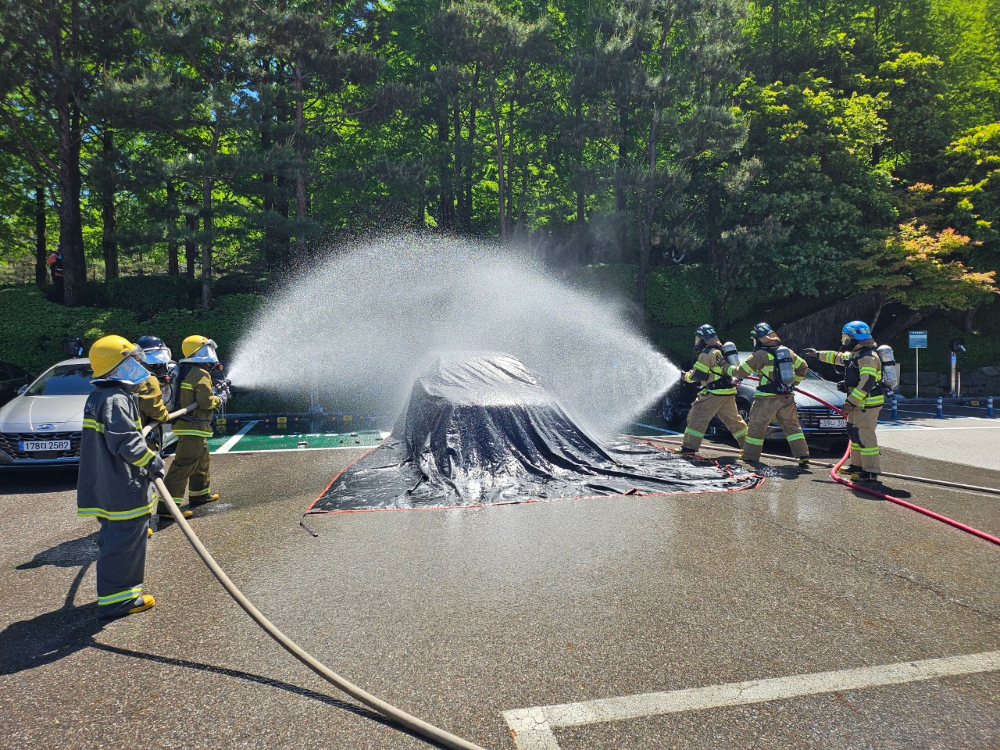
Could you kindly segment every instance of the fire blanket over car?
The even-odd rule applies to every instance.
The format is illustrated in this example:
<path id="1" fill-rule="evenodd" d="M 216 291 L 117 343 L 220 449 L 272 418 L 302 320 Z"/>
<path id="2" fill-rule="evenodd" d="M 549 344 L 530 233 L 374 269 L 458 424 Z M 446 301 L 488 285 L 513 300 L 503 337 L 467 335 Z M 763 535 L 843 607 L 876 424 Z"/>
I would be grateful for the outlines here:
<path id="1" fill-rule="evenodd" d="M 311 506 L 308 513 L 478 506 L 612 495 L 654 495 L 751 489 L 763 480 L 756 475 L 734 473 L 710 460 L 682 458 L 653 446 L 622 442 L 603 446 L 570 418 L 557 401 L 516 358 L 500 354 L 460 353 L 440 357 L 414 382 L 407 405 L 386 441 L 344 470 Z"/>

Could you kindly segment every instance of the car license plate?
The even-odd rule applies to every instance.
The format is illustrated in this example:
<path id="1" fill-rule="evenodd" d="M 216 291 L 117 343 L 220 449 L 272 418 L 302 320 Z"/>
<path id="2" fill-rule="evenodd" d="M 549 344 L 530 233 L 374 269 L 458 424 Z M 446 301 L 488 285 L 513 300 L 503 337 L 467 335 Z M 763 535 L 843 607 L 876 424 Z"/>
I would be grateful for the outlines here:
<path id="1" fill-rule="evenodd" d="M 819 428 L 846 428 L 847 424 L 847 419 L 819 419 Z"/>
<path id="2" fill-rule="evenodd" d="M 49 451 L 67 451 L 71 449 L 71 445 L 70 440 L 50 440 L 46 441 L 20 441 L 19 446 L 20 450 L 26 452 Z"/>

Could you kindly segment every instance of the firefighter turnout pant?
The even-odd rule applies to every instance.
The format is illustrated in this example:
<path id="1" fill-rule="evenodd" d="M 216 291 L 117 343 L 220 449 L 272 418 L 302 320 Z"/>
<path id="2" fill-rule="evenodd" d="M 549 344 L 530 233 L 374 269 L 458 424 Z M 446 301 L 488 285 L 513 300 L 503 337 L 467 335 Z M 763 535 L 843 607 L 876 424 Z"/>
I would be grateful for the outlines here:
<path id="1" fill-rule="evenodd" d="M 769 396 L 758 396 L 754 399 L 748 419 L 748 429 L 742 453 L 743 460 L 754 462 L 759 461 L 768 427 L 773 422 L 777 422 L 786 438 L 793 456 L 797 458 L 809 457 L 809 452 L 804 435 L 799 423 L 793 394 L 780 394 Z"/>
<path id="2" fill-rule="evenodd" d="M 206 437 L 182 434 L 178 439 L 175 455 L 164 480 L 164 484 L 175 502 L 179 504 L 183 501 L 186 488 L 189 498 L 196 501 L 210 494 L 210 456 Z"/>
<path id="3" fill-rule="evenodd" d="M 147 544 L 148 514 L 139 518 L 124 520 L 111 520 L 99 518 L 100 528 L 97 541 L 99 551 L 96 563 L 96 577 L 98 600 L 98 614 L 103 617 L 114 617 L 122 615 L 141 602 L 143 584 Z"/>
<path id="4" fill-rule="evenodd" d="M 687 418 L 687 426 L 684 432 L 682 449 L 698 451 L 711 420 L 717 415 L 738 442 L 742 449 L 747 431 L 747 426 L 737 409 L 735 397 L 731 395 L 717 395 L 702 391 L 693 403 Z"/>
<path id="5" fill-rule="evenodd" d="M 880 464 L 880 452 L 877 441 L 876 428 L 881 406 L 853 409 L 848 416 L 847 430 L 851 445 L 851 465 L 856 466 L 861 466 L 863 471 L 875 474 L 881 473 Z"/>

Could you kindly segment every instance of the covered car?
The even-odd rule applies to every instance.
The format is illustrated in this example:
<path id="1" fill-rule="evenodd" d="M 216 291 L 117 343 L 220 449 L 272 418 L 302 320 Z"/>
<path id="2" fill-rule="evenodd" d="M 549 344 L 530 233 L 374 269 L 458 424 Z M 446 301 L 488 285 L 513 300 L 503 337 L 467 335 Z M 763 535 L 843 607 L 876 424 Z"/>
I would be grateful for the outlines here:
<path id="1" fill-rule="evenodd" d="M 84 406 L 89 395 L 93 390 L 93 372 L 88 360 L 83 357 L 61 361 L 47 370 L 12 400 L 0 409 L 0 468 L 45 468 L 63 466 L 74 466 L 79 463 Z M 168 425 L 164 431 L 164 445 L 176 442 Z"/>
<path id="2" fill-rule="evenodd" d="M 798 391 L 794 395 L 800 424 L 808 439 L 831 440 L 845 437 L 846 420 L 840 414 Z M 683 432 L 691 405 L 697 395 L 698 386 L 678 380 L 665 395 L 662 404 L 662 417 L 670 429 Z M 835 407 L 842 408 L 847 395 L 838 391 L 836 383 L 825 379 L 811 370 L 796 390 L 812 394 Z M 737 386 L 737 408 L 744 420 L 748 418 L 757 384 L 751 380 L 741 380 Z M 784 435 L 778 425 L 772 424 L 765 439 L 783 439 Z M 709 435 L 718 432 L 729 434 L 721 421 L 717 418 L 710 424 Z M 749 356 L 749 352 L 741 352 L 740 357 L 743 361 Z M 691 364 L 687 363 L 686 369 L 690 369 Z"/>

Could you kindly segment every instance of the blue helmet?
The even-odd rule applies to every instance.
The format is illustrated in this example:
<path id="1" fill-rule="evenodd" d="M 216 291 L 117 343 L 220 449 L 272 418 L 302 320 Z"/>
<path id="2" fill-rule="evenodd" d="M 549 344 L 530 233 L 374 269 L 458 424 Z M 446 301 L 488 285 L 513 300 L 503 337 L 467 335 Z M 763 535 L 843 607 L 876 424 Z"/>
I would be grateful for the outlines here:
<path id="1" fill-rule="evenodd" d="M 843 338 L 849 337 L 857 341 L 863 341 L 872 338 L 872 333 L 868 324 L 860 320 L 856 320 L 846 324 L 842 330 Z"/>
<path id="2" fill-rule="evenodd" d="M 695 334 L 702 339 L 706 339 L 716 338 L 717 334 L 713 326 L 709 324 L 704 324 L 696 329 Z"/>

